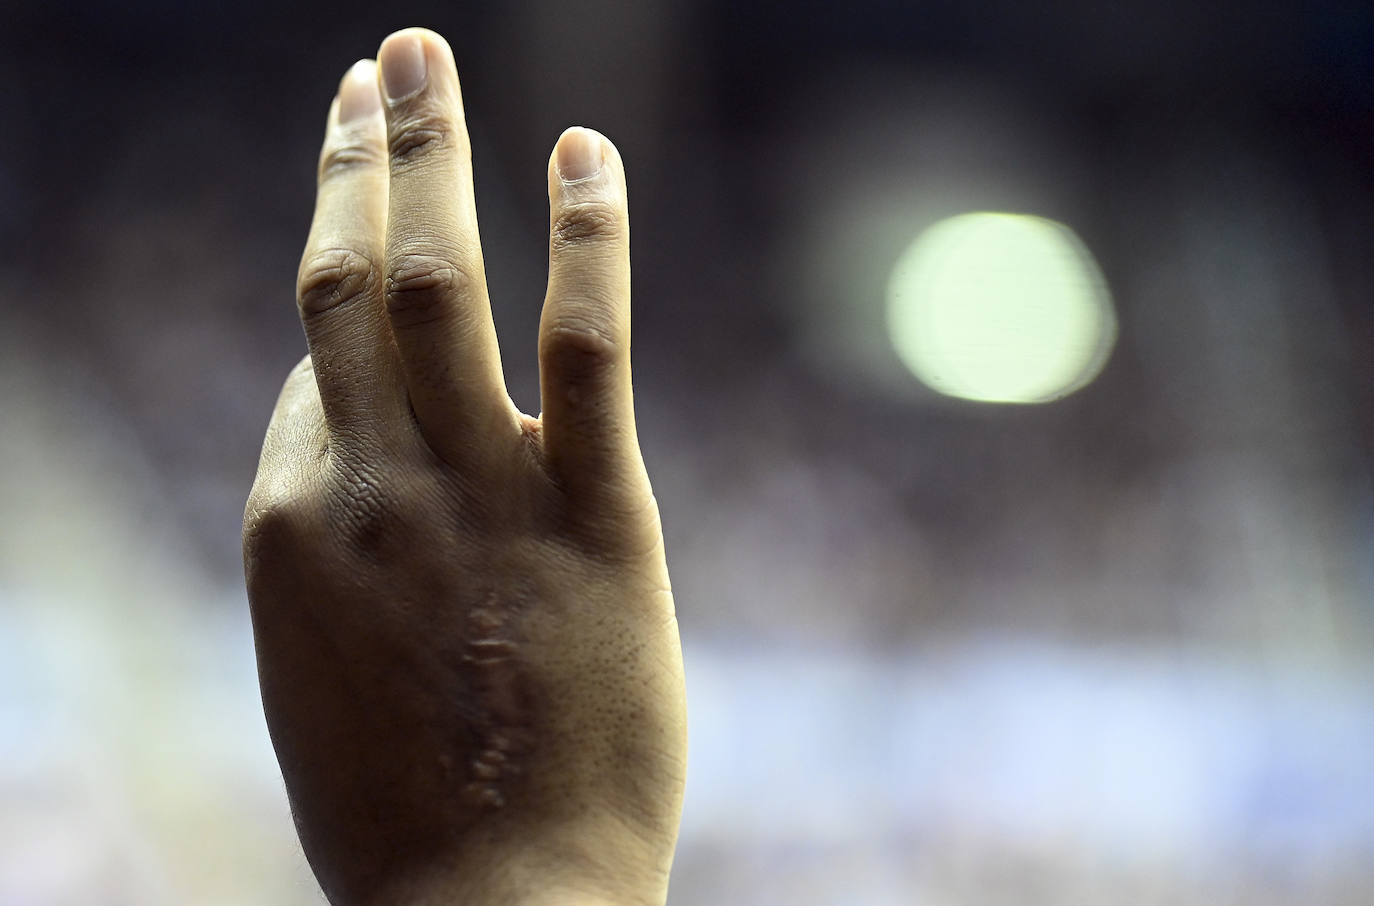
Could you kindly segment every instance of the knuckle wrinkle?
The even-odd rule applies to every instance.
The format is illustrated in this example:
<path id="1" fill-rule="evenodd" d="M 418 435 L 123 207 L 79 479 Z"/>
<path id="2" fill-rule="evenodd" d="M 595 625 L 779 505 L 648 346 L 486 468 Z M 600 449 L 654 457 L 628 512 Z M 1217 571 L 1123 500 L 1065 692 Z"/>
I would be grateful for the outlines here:
<path id="1" fill-rule="evenodd" d="M 404 255 L 392 264 L 387 277 L 385 295 L 389 312 L 397 326 L 414 326 L 436 320 L 443 317 L 451 301 L 462 292 L 467 282 L 466 275 L 450 261 L 434 255 Z"/>
<path id="2" fill-rule="evenodd" d="M 429 115 L 406 119 L 394 125 L 388 135 L 389 154 L 393 163 L 401 165 L 417 162 L 452 146 L 453 129 L 438 116 Z"/>
<path id="3" fill-rule="evenodd" d="M 591 203 L 585 202 L 564 207 L 556 213 L 551 230 L 551 242 L 555 249 L 573 247 L 590 243 L 611 241 L 619 238 L 622 230 L 622 219 L 620 213 L 608 204 L 600 202 Z"/>
<path id="4" fill-rule="evenodd" d="M 560 325 L 551 329 L 546 336 L 543 353 L 545 358 L 556 371 L 562 381 L 579 382 L 591 379 L 602 373 L 619 358 L 620 346 L 602 330 L 590 325 Z"/>
<path id="5" fill-rule="evenodd" d="M 378 149 L 359 143 L 349 143 L 327 148 L 321 157 L 319 168 L 319 179 L 322 183 L 354 171 L 380 165 L 382 160 Z"/>
<path id="6" fill-rule="evenodd" d="M 303 319 L 310 319 L 349 304 L 370 294 L 375 284 L 375 268 L 368 256 L 354 249 L 327 249 L 313 254 L 302 263 L 298 285 L 298 301 Z"/>

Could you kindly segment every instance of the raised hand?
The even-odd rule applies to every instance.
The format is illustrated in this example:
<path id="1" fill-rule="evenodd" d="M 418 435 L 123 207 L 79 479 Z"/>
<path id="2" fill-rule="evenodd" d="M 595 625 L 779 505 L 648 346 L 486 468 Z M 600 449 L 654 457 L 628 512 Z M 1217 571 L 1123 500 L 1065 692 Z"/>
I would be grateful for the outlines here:
<path id="1" fill-rule="evenodd" d="M 542 415 L 520 414 L 505 389 L 485 281 L 473 199 L 470 149 L 454 60 L 448 45 L 435 33 L 411 28 L 386 38 L 377 57 L 349 69 L 331 109 L 320 163 L 317 206 L 299 273 L 298 302 L 310 354 L 288 377 L 270 425 L 245 518 L 244 551 L 264 707 L 305 853 L 334 904 L 663 904 L 677 831 L 685 763 L 685 709 L 677 628 L 656 506 L 638 448 L 631 395 L 628 219 L 623 164 L 612 143 L 590 129 L 568 129 L 557 142 L 547 173 L 551 213 L 548 289 L 538 337 Z"/>

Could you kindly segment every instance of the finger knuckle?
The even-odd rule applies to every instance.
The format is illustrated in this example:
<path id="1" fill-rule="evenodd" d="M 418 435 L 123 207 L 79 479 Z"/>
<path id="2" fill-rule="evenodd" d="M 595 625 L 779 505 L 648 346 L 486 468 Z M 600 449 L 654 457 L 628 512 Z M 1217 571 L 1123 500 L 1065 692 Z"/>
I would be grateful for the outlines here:
<path id="1" fill-rule="evenodd" d="M 385 297 L 388 310 L 396 326 L 405 327 L 421 325 L 443 317 L 452 299 L 466 291 L 471 281 L 467 274 L 450 260 L 442 256 L 430 254 L 406 254 L 398 257 L 391 263 L 385 282 Z"/>
<path id="2" fill-rule="evenodd" d="M 349 304 L 371 294 L 376 286 L 375 266 L 367 255 L 354 249 L 332 248 L 311 253 L 302 263 L 298 280 L 298 302 L 302 318 L 308 320 Z"/>
<path id="3" fill-rule="evenodd" d="M 542 352 L 546 364 L 566 383 L 577 383 L 593 380 L 603 373 L 619 359 L 622 347 L 606 330 L 588 321 L 566 321 L 550 328 L 545 335 Z"/>
<path id="4" fill-rule="evenodd" d="M 402 538 L 407 521 L 406 514 L 415 512 L 418 507 L 404 507 L 398 497 L 398 490 L 374 464 L 354 459 L 336 459 L 331 481 L 327 485 L 331 491 L 330 522 L 336 537 L 345 548 L 356 555 L 371 558 L 386 552 Z"/>
<path id="5" fill-rule="evenodd" d="M 318 177 L 321 184 L 358 171 L 380 166 L 384 163 L 377 146 L 360 142 L 348 142 L 342 144 L 327 146 L 321 154 Z"/>
<path id="6" fill-rule="evenodd" d="M 392 124 L 388 134 L 389 153 L 393 166 L 405 166 L 418 163 L 438 153 L 453 149 L 456 143 L 454 127 L 441 116 L 431 113 L 422 113 L 402 118 Z"/>
<path id="7" fill-rule="evenodd" d="M 604 201 L 584 201 L 565 206 L 556 213 L 551 228 L 551 244 L 555 250 L 592 244 L 616 241 L 622 237 L 624 229 L 624 219 L 620 211 L 614 204 Z"/>
<path id="8" fill-rule="evenodd" d="M 289 552 L 296 544 L 302 532 L 301 528 L 303 521 L 300 501 L 285 495 L 270 499 L 251 498 L 245 510 L 242 527 L 242 547 L 245 571 L 250 593 L 255 588 L 265 568 L 274 556 L 289 556 Z"/>

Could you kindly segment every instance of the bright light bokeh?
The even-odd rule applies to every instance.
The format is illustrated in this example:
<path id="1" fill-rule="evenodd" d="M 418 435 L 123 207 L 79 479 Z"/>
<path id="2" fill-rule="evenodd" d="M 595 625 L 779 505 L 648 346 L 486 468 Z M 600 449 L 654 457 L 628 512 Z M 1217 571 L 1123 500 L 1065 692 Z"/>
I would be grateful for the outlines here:
<path id="1" fill-rule="evenodd" d="M 888 322 L 891 339 L 902 361 L 922 383 L 945 395 L 986 402 L 1035 403 L 1056 400 L 1088 384 L 1103 367 L 1116 337 L 1116 321 L 1106 285 L 1092 256 L 1069 227 L 1036 216 L 1001 213 L 969 213 L 939 221 L 921 234 L 896 262 L 888 287 Z"/>

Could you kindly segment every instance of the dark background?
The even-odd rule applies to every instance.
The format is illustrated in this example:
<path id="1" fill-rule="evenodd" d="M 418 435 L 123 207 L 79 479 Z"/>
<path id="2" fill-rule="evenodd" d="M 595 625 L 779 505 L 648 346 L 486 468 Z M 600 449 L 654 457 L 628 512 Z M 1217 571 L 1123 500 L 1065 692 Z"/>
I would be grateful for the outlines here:
<path id="1" fill-rule="evenodd" d="M 291 298 L 326 111 L 340 75 L 395 28 L 425 24 L 451 41 L 463 80 L 488 274 L 511 392 L 523 409 L 537 411 L 534 341 L 546 265 L 545 165 L 554 139 L 570 123 L 606 132 L 627 161 L 634 235 L 636 400 L 642 439 L 664 518 L 693 697 L 693 777 L 673 902 L 1350 902 L 1374 879 L 1374 690 L 1368 661 L 1374 636 L 1374 7 L 1359 3 L 705 3 L 378 4 L 365 8 L 212 3 L 34 4 L 4 8 L 0 103 L 0 493 L 0 656 L 0 850 L 0 902 L 84 902 L 102 886 L 133 902 L 243 902 L 314 897 L 292 844 L 256 705 L 240 581 L 238 522 L 274 396 L 304 346 Z M 1114 299 L 1120 336 L 1102 375 L 1075 395 L 1041 407 L 964 404 L 933 396 L 903 371 L 883 332 L 883 289 L 896 256 L 931 221 L 968 210 L 1030 212 L 1070 224 L 1098 260 Z"/>

